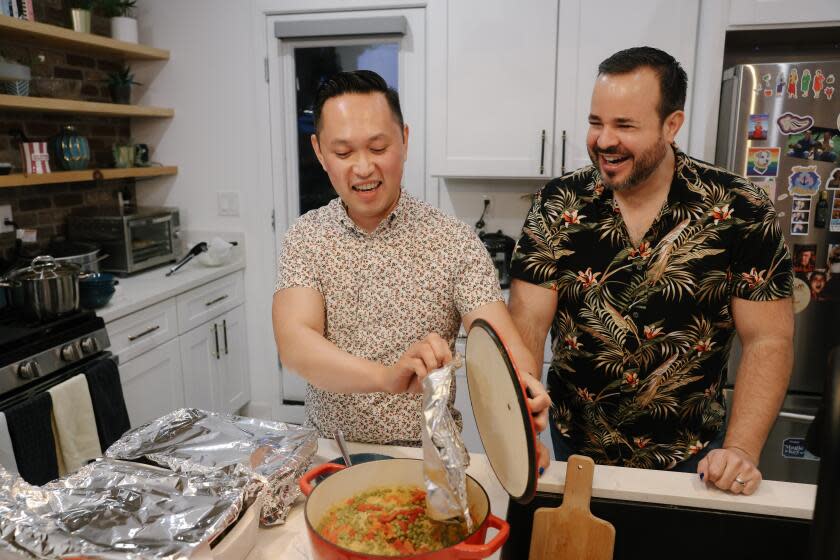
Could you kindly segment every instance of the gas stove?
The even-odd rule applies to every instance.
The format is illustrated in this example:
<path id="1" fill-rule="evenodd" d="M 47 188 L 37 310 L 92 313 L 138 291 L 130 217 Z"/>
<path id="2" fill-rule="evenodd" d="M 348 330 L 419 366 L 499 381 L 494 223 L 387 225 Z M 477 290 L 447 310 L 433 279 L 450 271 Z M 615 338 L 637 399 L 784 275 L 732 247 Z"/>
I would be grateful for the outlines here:
<path id="1" fill-rule="evenodd" d="M 81 364 L 102 353 L 110 345 L 103 320 L 91 311 L 80 311 L 45 323 L 35 323 L 13 311 L 3 310 L 0 314 L 0 398 L 5 398 L 49 378 L 66 369 Z"/>

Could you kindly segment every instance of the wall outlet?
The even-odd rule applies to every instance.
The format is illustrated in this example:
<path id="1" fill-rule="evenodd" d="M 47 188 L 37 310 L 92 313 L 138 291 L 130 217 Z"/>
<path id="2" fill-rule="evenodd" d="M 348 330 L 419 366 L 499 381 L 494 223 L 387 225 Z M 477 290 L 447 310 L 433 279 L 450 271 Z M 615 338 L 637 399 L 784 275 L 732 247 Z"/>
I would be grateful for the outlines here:
<path id="1" fill-rule="evenodd" d="M 234 191 L 229 192 L 218 192 L 218 216 L 239 216 L 239 193 Z"/>
<path id="2" fill-rule="evenodd" d="M 15 228 L 13 225 L 7 225 L 5 221 L 12 221 L 13 219 L 11 205 L 2 205 L 0 208 L 0 233 L 14 232 Z"/>
<path id="3" fill-rule="evenodd" d="M 483 194 L 481 198 L 482 198 L 482 212 L 486 208 L 485 218 L 494 215 L 494 210 L 495 202 L 492 196 L 487 194 Z"/>

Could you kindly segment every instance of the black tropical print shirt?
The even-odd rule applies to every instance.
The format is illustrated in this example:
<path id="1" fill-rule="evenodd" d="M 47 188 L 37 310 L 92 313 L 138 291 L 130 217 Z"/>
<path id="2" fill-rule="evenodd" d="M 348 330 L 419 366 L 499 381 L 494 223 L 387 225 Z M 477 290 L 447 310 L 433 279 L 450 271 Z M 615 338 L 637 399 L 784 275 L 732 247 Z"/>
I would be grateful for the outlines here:
<path id="1" fill-rule="evenodd" d="M 792 296 L 792 263 L 772 205 L 765 192 L 745 179 L 675 151 L 675 172 L 667 201 L 639 246 L 633 247 L 611 189 L 605 189 L 594 165 L 550 181 L 536 196 L 513 255 L 512 274 L 519 279 L 556 290 L 559 304 L 551 329 L 553 356 L 548 378 L 552 421 L 573 449 L 594 459 L 597 463 L 642 468 L 670 469 L 703 449 L 724 426 L 725 406 L 722 394 L 730 345 L 735 331 L 730 309 L 731 296 L 751 300 L 773 300 Z"/>

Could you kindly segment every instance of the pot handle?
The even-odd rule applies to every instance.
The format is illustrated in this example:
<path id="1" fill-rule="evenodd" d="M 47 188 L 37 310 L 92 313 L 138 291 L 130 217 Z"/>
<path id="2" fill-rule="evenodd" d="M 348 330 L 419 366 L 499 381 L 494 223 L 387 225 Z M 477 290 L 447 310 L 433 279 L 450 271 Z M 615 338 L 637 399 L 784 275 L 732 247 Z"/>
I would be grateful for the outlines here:
<path id="1" fill-rule="evenodd" d="M 506 541 L 509 535 L 510 527 L 507 522 L 490 513 L 488 516 L 488 526 L 499 531 L 488 543 L 478 545 L 474 544 L 469 544 L 462 542 L 452 548 L 458 552 L 459 557 L 471 559 L 482 559 L 487 557 L 499 550 Z"/>
<path id="2" fill-rule="evenodd" d="M 324 463 L 313 468 L 306 472 L 301 478 L 299 482 L 299 486 L 304 495 L 309 496 L 313 489 L 312 481 L 316 478 L 323 474 L 330 474 L 345 469 L 345 466 L 334 463 Z"/>

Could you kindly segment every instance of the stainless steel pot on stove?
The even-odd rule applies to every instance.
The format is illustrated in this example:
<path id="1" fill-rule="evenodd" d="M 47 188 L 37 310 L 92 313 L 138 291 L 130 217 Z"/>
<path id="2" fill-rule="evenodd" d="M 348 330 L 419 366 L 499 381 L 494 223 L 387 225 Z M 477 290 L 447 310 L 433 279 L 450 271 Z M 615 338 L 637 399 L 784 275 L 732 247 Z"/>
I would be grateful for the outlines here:
<path id="1" fill-rule="evenodd" d="M 79 278 L 87 277 L 88 273 L 81 273 L 79 265 L 62 263 L 57 263 L 52 256 L 37 256 L 29 267 L 14 271 L 0 281 L 0 287 L 7 289 L 7 301 L 15 308 L 19 309 L 28 316 L 39 321 L 49 320 L 79 310 Z"/>
<path id="2" fill-rule="evenodd" d="M 79 266 L 82 272 L 86 272 L 93 273 L 100 272 L 99 266 L 99 262 L 108 257 L 108 254 L 102 255 L 98 254 L 100 250 L 98 246 L 91 243 L 71 241 L 50 242 L 47 254 L 53 257 L 56 262 L 62 264 L 75 264 Z"/>

